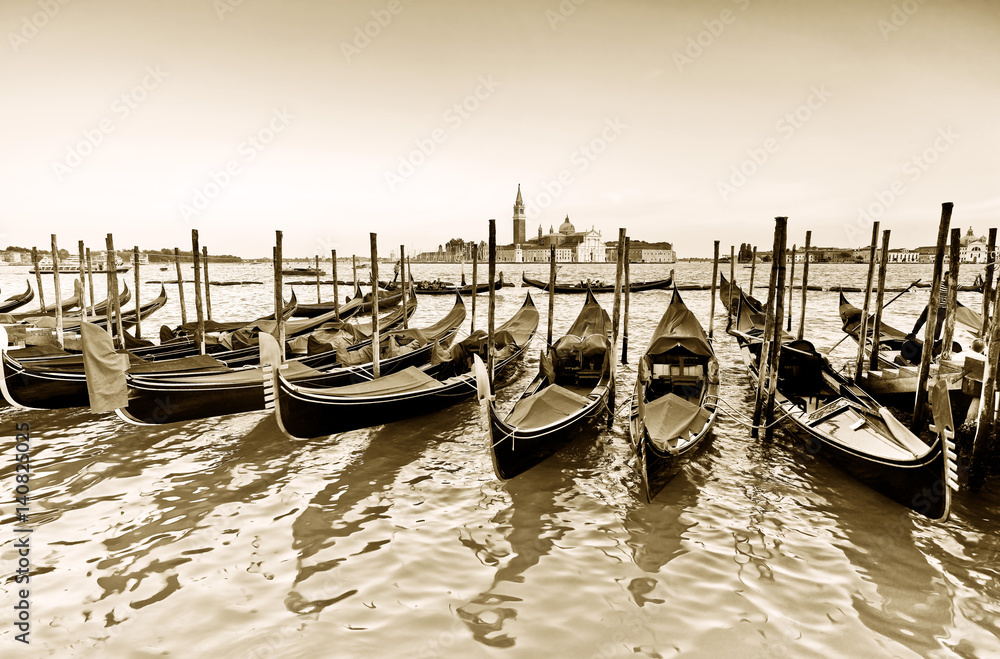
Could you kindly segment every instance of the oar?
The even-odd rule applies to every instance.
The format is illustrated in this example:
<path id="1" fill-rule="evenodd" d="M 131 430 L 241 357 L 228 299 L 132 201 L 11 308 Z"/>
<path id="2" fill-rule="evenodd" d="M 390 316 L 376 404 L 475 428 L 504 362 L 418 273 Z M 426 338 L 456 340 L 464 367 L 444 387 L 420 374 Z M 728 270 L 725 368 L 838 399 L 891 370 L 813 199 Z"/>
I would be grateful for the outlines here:
<path id="1" fill-rule="evenodd" d="M 904 289 L 891 300 L 882 306 L 883 311 L 886 308 L 904 294 L 910 289 L 921 281 L 921 279 L 916 280 Z M 826 352 L 826 354 L 830 354 L 850 335 L 845 332 L 845 336 Z M 856 325 L 854 329 L 858 329 Z M 865 341 L 867 341 L 867 337 L 865 337 Z"/>

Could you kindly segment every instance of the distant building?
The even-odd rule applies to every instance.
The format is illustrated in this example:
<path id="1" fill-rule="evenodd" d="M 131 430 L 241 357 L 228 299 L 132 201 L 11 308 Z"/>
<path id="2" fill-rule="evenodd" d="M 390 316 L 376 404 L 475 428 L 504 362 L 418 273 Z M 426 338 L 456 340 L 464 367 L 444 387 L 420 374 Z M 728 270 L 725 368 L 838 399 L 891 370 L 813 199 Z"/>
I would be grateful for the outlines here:
<path id="1" fill-rule="evenodd" d="M 667 242 L 648 243 L 644 241 L 629 240 L 629 262 L 634 263 L 676 263 L 676 254 L 672 248 L 672 244 Z M 608 262 L 616 262 L 618 248 L 617 241 L 606 243 L 605 250 L 605 257 Z"/>
<path id="2" fill-rule="evenodd" d="M 890 249 L 888 255 L 888 263 L 920 263 L 919 259 L 920 255 L 917 251 L 906 248 L 900 248 L 896 249 Z"/>
<path id="3" fill-rule="evenodd" d="M 537 238 L 527 239 L 525 233 L 525 213 L 519 185 L 514 205 L 512 238 L 514 243 L 497 248 L 497 261 L 502 262 L 549 262 L 550 247 L 556 246 L 556 261 L 561 262 L 603 262 L 605 258 L 605 251 L 600 232 L 594 229 L 578 232 L 567 216 L 556 232 L 550 224 L 549 234 L 544 234 L 539 225 Z"/>

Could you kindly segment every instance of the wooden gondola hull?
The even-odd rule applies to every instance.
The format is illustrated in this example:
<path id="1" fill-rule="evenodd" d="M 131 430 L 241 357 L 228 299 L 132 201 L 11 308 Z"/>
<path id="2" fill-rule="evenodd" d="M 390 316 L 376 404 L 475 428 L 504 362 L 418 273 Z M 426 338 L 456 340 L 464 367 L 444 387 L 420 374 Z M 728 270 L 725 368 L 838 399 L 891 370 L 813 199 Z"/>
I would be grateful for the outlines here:
<path id="1" fill-rule="evenodd" d="M 466 296 L 472 295 L 473 289 L 472 285 L 462 286 L 463 287 L 449 286 L 438 288 L 416 285 L 413 290 L 418 294 L 427 295 L 453 295 L 457 293 Z M 477 284 L 476 289 L 476 293 L 488 293 L 489 289 L 489 282 Z M 502 274 L 494 284 L 494 290 L 501 290 L 504 286 L 504 282 Z"/>
<path id="2" fill-rule="evenodd" d="M 643 429 L 642 438 L 638 445 L 639 456 L 647 500 L 652 501 L 677 474 L 707 445 L 716 416 L 715 409 L 701 434 L 675 452 L 662 450 L 653 443 L 647 431 Z M 633 418 L 630 429 L 634 444 L 638 430 L 635 417 Z"/>
<path id="3" fill-rule="evenodd" d="M 555 293 L 571 293 L 584 294 L 589 290 L 595 294 L 604 293 L 614 293 L 615 285 L 589 286 L 577 284 L 571 285 L 561 285 L 557 283 L 555 287 Z M 671 278 L 633 283 L 628 287 L 631 293 L 653 290 L 669 289 L 673 283 Z M 549 290 L 549 284 L 545 282 L 528 278 L 522 272 L 522 283 L 544 290 Z"/>
<path id="4" fill-rule="evenodd" d="M 130 395 L 128 405 L 122 412 L 131 421 L 146 424 L 161 424 L 261 410 L 265 409 L 264 387 L 260 369 L 249 370 L 245 382 L 219 384 L 210 382 L 208 377 L 204 383 L 190 382 L 181 383 L 171 382 L 169 375 L 162 377 L 130 377 Z M 335 368 L 328 373 L 298 381 L 316 386 L 340 386 L 362 382 L 371 379 L 372 363 L 350 367 Z M 380 372 L 385 375 L 413 366 L 420 366 L 430 361 L 432 343 L 415 350 L 392 358 L 380 360 Z M 335 353 L 322 353 L 324 360 L 335 360 Z M 448 343 L 454 335 L 454 329 L 441 341 Z M 309 363 L 314 367 L 322 367 L 319 362 L 313 360 Z M 252 351 L 259 356 L 259 350 L 255 347 Z"/>
<path id="5" fill-rule="evenodd" d="M 502 480 L 509 480 L 539 464 L 564 448 L 575 438 L 596 423 L 607 419 L 610 387 L 604 386 L 602 391 L 595 391 L 596 397 L 584 408 L 552 425 L 532 430 L 514 428 L 507 424 L 498 416 L 492 402 L 489 407 L 490 423 L 488 439 L 495 475 Z"/>
<path id="6" fill-rule="evenodd" d="M 905 462 L 874 459 L 869 456 L 852 451 L 847 447 L 829 441 L 820 433 L 794 419 L 786 417 L 782 425 L 806 442 L 804 449 L 808 454 L 819 456 L 843 470 L 859 481 L 892 500 L 932 519 L 940 519 L 948 511 L 948 497 L 944 480 L 945 460 L 940 441 L 934 443 L 930 452 L 919 460 Z"/>
<path id="7" fill-rule="evenodd" d="M 39 409 L 58 409 L 70 407 L 89 406 L 89 397 L 85 376 L 81 373 L 65 373 L 40 369 L 26 368 L 4 354 L 2 358 L 4 385 L 4 397 L 11 405 Z"/>
<path id="8" fill-rule="evenodd" d="M 21 307 L 34 299 L 34 292 L 29 283 L 28 286 L 27 291 L 21 295 L 13 296 L 1 302 L 0 303 L 0 313 L 9 313 Z"/>

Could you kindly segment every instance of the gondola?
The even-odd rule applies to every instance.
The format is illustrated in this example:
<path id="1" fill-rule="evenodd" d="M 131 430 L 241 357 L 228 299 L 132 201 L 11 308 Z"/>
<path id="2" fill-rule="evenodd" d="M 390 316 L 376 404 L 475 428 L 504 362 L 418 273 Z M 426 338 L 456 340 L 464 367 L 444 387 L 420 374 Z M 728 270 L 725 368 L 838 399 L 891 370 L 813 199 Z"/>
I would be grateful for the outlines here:
<path id="1" fill-rule="evenodd" d="M 128 374 L 129 398 L 127 407 L 117 410 L 118 417 L 135 424 L 159 424 L 265 409 L 265 387 L 261 366 L 253 366 L 225 372 L 188 375 L 148 373 L 133 370 Z M 385 332 L 380 338 L 380 372 L 388 374 L 427 363 L 431 358 L 435 343 L 449 344 L 466 317 L 466 307 L 460 297 L 456 296 L 456 302 L 451 311 L 435 324 L 421 329 L 396 329 Z M 367 338 L 348 348 L 351 363 L 346 365 L 344 351 L 331 350 L 288 360 L 283 374 L 289 382 L 303 386 L 332 387 L 372 378 L 371 339 Z M 261 334 L 261 341 L 266 342 L 270 334 Z"/>
<path id="2" fill-rule="evenodd" d="M 511 479 L 543 461 L 564 446 L 581 430 L 598 419 L 612 418 L 614 403 L 614 361 L 610 319 L 595 299 L 593 292 L 589 291 L 580 314 L 567 333 L 541 355 L 540 371 L 504 418 L 500 418 L 492 399 L 485 405 L 489 431 L 488 446 L 496 476 L 502 480 Z M 489 390 L 482 374 L 479 389 Z"/>
<path id="3" fill-rule="evenodd" d="M 22 294 L 12 296 L 0 303 L 0 313 L 9 313 L 31 301 L 34 297 L 34 292 L 30 285 L 30 281 L 27 284 L 27 290 Z"/>
<path id="4" fill-rule="evenodd" d="M 638 366 L 638 375 L 632 400 L 629 430 L 632 445 L 639 459 L 640 471 L 647 498 L 650 502 L 696 452 L 715 422 L 718 404 L 719 368 L 712 344 L 696 317 L 684 304 L 678 292 L 674 289 L 669 303 Z"/>
<path id="5" fill-rule="evenodd" d="M 156 311 L 165 306 L 167 299 L 165 288 L 161 285 L 161 291 L 154 299 L 140 307 L 138 318 L 135 310 L 126 310 L 122 307 L 122 329 L 129 329 L 135 326 L 139 320 L 144 320 Z M 95 305 L 96 315 L 87 314 L 87 321 L 105 329 L 107 325 L 107 302 L 105 301 L 102 308 Z M 66 314 L 63 319 L 63 328 L 65 332 L 77 329 L 82 318 L 82 311 L 76 311 Z M 120 302 L 120 306 L 125 304 L 132 294 L 127 291 L 128 295 L 122 295 L 124 301 Z M 117 334 L 117 324 L 113 318 L 112 327 L 113 334 Z"/>
<path id="6" fill-rule="evenodd" d="M 923 341 L 908 338 L 908 334 L 881 321 L 879 332 L 879 350 L 877 368 L 865 372 L 858 382 L 868 393 L 886 403 L 900 406 L 912 404 L 918 382 L 918 370 L 923 348 Z M 951 393 L 953 404 L 960 410 L 966 410 L 972 399 L 962 394 L 962 372 L 964 364 L 936 360 L 930 366 L 930 376 L 935 379 L 940 375 Z M 839 308 L 843 331 L 857 342 L 860 338 L 860 322 L 863 311 L 851 304 L 841 292 Z M 874 313 L 869 318 L 865 349 L 865 361 L 870 360 L 872 335 L 874 337 Z M 961 345 L 953 341 L 952 352 L 958 355 L 962 350 Z M 939 340 L 935 345 L 934 356 L 940 355 L 941 346 Z"/>
<path id="7" fill-rule="evenodd" d="M 472 295 L 473 291 L 472 284 L 459 286 L 450 285 L 442 282 L 415 282 L 414 289 L 418 294 L 435 295 L 442 295 L 453 294 L 457 292 L 463 295 Z M 476 284 L 476 293 L 488 293 L 489 289 L 489 282 Z M 494 284 L 494 289 L 499 290 L 505 286 L 502 271 Z"/>
<path id="8" fill-rule="evenodd" d="M 572 284 L 555 284 L 555 293 L 614 293 L 615 289 L 614 284 L 608 285 L 581 282 Z M 652 290 L 665 290 L 670 288 L 672 284 L 672 277 L 664 279 L 641 282 L 632 282 L 628 289 L 631 293 Z M 524 284 L 549 291 L 549 283 L 529 278 L 522 272 L 522 280 Z"/>
<path id="9" fill-rule="evenodd" d="M 295 268 L 288 268 L 281 271 L 282 275 L 299 276 L 314 276 L 319 275 L 321 276 L 326 274 L 326 272 L 320 269 L 305 267 L 299 267 Z"/>
<path id="10" fill-rule="evenodd" d="M 364 294 L 361 288 L 356 283 L 354 296 L 344 303 L 339 305 L 340 319 L 346 320 L 357 315 L 371 311 L 372 306 L 371 293 Z M 296 317 L 312 317 L 327 314 L 335 310 L 334 301 L 306 304 L 299 304 L 292 315 Z M 379 308 L 388 308 L 399 304 L 402 298 L 401 291 L 391 292 L 379 290 Z"/>
<path id="11" fill-rule="evenodd" d="M 789 431 L 807 440 L 810 454 L 819 454 L 873 489 L 902 505 L 933 520 L 940 521 L 947 519 L 950 507 L 950 489 L 946 486 L 948 470 L 954 467 L 938 436 L 928 444 L 912 433 L 886 408 L 835 370 L 826 358 L 807 340 L 787 340 L 781 345 L 775 401 L 775 415 Z M 762 331 L 757 321 L 748 317 L 742 295 L 737 310 L 737 323 L 730 322 L 728 332 L 736 338 L 753 387 L 758 385 L 758 361 L 763 344 Z"/>
<path id="12" fill-rule="evenodd" d="M 354 383 L 337 386 L 322 378 L 296 383 L 289 377 L 287 364 L 279 365 L 276 344 L 270 357 L 262 355 L 273 367 L 268 381 L 279 426 L 291 437 L 308 438 L 388 423 L 439 410 L 477 395 L 477 382 L 473 363 L 486 352 L 486 332 L 477 331 L 447 351 L 440 350 L 431 364 L 420 368 L 410 367 L 373 380 L 370 371 L 355 379 Z M 496 366 L 498 373 L 520 358 L 536 331 L 539 315 L 529 294 L 520 309 L 495 332 Z"/>
<path id="13" fill-rule="evenodd" d="M 737 284 L 729 282 L 724 275 L 720 272 L 719 296 L 724 308 L 730 313 L 734 312 L 730 309 L 730 301 L 738 301 L 741 294 L 743 294 L 745 303 L 754 313 L 761 314 L 763 309 L 763 304 L 755 298 L 749 295 Z"/>
<path id="14" fill-rule="evenodd" d="M 78 279 L 74 279 L 74 291 L 73 295 L 62 301 L 59 306 L 64 314 L 65 313 L 83 304 L 84 295 L 82 287 Z M 14 314 L 10 314 L 15 321 L 27 320 L 25 319 L 55 315 L 56 304 L 52 303 L 33 311 Z"/>
<path id="15" fill-rule="evenodd" d="M 7 351 L 4 342 L 1 375 L 4 380 L 3 396 L 12 406 L 36 409 L 55 409 L 86 406 L 89 401 L 83 357 L 56 349 Z M 198 355 L 199 345 L 186 338 L 159 346 L 130 350 L 130 372 L 143 373 L 145 377 L 166 377 L 193 371 L 231 371 L 240 367 L 257 365 L 259 357 L 255 334 L 262 330 L 270 332 L 274 325 L 272 321 L 255 321 L 245 332 L 248 339 L 252 338 L 252 344 L 242 348 L 228 349 L 218 342 L 207 345 L 209 355 Z M 392 326 L 402 321 L 402 310 L 387 314 Z M 363 339 L 348 348 L 348 352 L 364 349 L 371 339 Z M 408 305 L 407 313 L 411 315 L 416 306 L 415 297 Z M 328 361 L 337 357 L 335 353 L 326 357 Z M 161 405 L 169 405 L 171 401 L 163 399 Z"/>

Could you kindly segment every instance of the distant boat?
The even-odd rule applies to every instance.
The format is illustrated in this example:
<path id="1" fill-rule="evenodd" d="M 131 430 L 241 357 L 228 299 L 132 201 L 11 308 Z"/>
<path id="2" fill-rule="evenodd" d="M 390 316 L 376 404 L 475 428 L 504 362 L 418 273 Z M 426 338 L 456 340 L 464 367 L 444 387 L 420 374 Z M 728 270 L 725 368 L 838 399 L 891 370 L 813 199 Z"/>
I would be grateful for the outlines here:
<path id="1" fill-rule="evenodd" d="M 78 273 L 80 269 L 80 260 L 78 256 L 70 256 L 59 259 L 59 266 L 60 274 Z M 54 265 L 50 256 L 39 260 L 38 267 L 39 274 L 54 274 Z M 105 259 L 99 258 L 92 261 L 92 272 L 97 273 L 103 273 L 107 272 Z M 126 265 L 122 259 L 116 258 L 116 272 L 121 273 L 129 271 L 132 266 Z M 33 266 L 29 271 L 30 274 L 36 274 L 36 270 Z"/>
<path id="2" fill-rule="evenodd" d="M 281 271 L 283 275 L 300 275 L 307 276 L 326 275 L 325 271 L 312 268 L 288 268 Z"/>
<path id="3" fill-rule="evenodd" d="M 594 293 L 613 293 L 615 289 L 615 284 L 607 285 L 600 281 L 594 282 L 589 281 L 571 284 L 555 284 L 555 293 L 586 293 L 590 291 Z M 665 279 L 640 282 L 631 282 L 629 286 L 629 292 L 636 292 L 659 289 L 669 289 L 672 284 L 672 278 L 669 277 Z M 545 290 L 549 289 L 549 283 L 539 280 L 530 279 L 522 271 L 522 280 L 524 284 Z"/>

